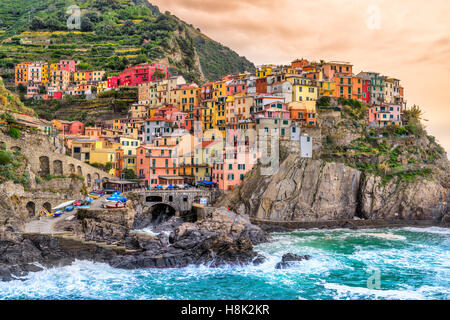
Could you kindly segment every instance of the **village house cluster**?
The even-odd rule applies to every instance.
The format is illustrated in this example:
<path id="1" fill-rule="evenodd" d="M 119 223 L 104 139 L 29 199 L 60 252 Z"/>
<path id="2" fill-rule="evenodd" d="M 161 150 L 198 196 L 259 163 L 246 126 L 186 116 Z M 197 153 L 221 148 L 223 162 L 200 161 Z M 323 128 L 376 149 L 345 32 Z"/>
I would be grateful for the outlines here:
<path id="1" fill-rule="evenodd" d="M 65 95 L 93 97 L 93 93 L 104 91 L 107 87 L 107 82 L 103 80 L 105 74 L 104 70 L 84 71 L 77 70 L 78 61 L 70 60 L 62 60 L 57 63 L 49 63 L 40 61 L 28 62 L 23 62 L 15 65 L 15 85 L 21 84 L 26 86 L 26 98 L 31 98 L 41 100 L 62 99 Z"/>
<path id="2" fill-rule="evenodd" d="M 358 100 L 370 105 L 369 120 L 372 126 L 401 125 L 401 111 L 405 107 L 404 92 L 399 80 L 373 72 L 361 72 L 354 75 L 352 64 L 345 62 L 310 62 L 305 59 L 297 59 L 287 66 L 265 65 L 258 67 L 255 74 L 246 72 L 235 75 L 228 75 L 219 80 L 203 84 L 187 83 L 183 77 L 169 74 L 167 66 L 159 64 L 142 64 L 128 68 L 118 75 L 101 82 L 104 72 L 94 71 L 97 81 L 92 76 L 80 76 L 74 61 L 61 61 L 56 67 L 48 66 L 48 72 L 44 73 L 42 65 L 38 68 L 36 63 L 16 65 L 16 83 L 23 83 L 31 86 L 46 79 L 49 87 L 61 88 L 60 92 L 64 92 L 62 82 L 67 86 L 75 83 L 87 86 L 97 84 L 97 90 L 112 90 L 122 87 L 138 87 L 138 102 L 130 106 L 128 117 L 96 122 L 95 126 L 85 127 L 83 123 L 58 120 L 52 120 L 53 127 L 64 134 L 66 145 L 72 156 L 83 161 L 104 166 L 110 173 L 120 177 L 126 168 L 133 171 L 138 179 L 147 186 L 170 185 L 211 181 L 223 190 L 231 190 L 241 183 L 245 175 L 263 155 L 257 139 L 261 134 L 274 135 L 281 141 L 297 142 L 304 157 L 312 157 L 312 138 L 306 133 L 319 127 L 317 104 L 321 97 L 332 97 Z"/>

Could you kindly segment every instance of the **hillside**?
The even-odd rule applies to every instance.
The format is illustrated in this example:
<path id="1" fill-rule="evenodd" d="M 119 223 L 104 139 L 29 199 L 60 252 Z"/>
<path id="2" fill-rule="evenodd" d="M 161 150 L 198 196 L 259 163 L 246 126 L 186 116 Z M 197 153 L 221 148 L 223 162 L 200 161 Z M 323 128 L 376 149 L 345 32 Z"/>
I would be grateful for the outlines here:
<path id="1" fill-rule="evenodd" d="M 34 115 L 34 113 L 33 109 L 27 107 L 23 104 L 18 95 L 15 94 L 5 88 L 2 78 L 0 76 L 0 110 L 4 111 L 8 111 L 25 113 L 30 115 Z"/>
<path id="2" fill-rule="evenodd" d="M 81 121 L 89 125 L 93 125 L 96 120 L 108 120 L 127 115 L 129 106 L 137 102 L 138 93 L 136 88 L 129 88 L 125 87 L 117 90 L 106 91 L 102 93 L 95 99 L 87 99 L 80 97 L 67 96 L 61 100 L 36 101 L 26 100 L 27 103 L 33 103 L 32 106 L 38 116 L 47 120 L 51 120 L 55 118 L 71 121 Z"/>
<path id="3" fill-rule="evenodd" d="M 217 79 L 227 74 L 245 71 L 254 71 L 254 65 L 228 48 L 210 39 L 193 27 L 167 12 L 161 14 L 158 8 L 143 0 L 87 0 L 83 1 L 65 0 L 3 0 L 0 9 L 0 73 L 6 81 L 12 82 L 14 64 L 22 61 L 43 60 L 54 62 L 64 59 L 81 60 L 80 70 L 105 69 L 108 75 L 115 74 L 130 65 L 147 62 L 161 62 L 169 64 L 171 71 L 181 74 L 189 81 L 198 82 Z M 67 29 L 67 20 L 70 16 L 66 11 L 68 7 L 76 3 L 81 9 L 81 30 L 71 31 Z"/>

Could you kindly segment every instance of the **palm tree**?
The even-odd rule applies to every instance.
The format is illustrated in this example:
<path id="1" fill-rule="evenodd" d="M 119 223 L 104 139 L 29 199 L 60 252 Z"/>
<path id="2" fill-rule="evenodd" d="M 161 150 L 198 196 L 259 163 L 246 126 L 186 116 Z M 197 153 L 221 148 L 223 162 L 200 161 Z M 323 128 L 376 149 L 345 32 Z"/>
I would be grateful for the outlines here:
<path id="1" fill-rule="evenodd" d="M 407 122 L 415 120 L 418 122 L 423 121 L 429 121 L 423 118 L 424 113 L 422 109 L 417 105 L 413 105 L 409 110 L 407 109 L 403 110 L 402 114 L 403 112 L 404 121 Z"/>

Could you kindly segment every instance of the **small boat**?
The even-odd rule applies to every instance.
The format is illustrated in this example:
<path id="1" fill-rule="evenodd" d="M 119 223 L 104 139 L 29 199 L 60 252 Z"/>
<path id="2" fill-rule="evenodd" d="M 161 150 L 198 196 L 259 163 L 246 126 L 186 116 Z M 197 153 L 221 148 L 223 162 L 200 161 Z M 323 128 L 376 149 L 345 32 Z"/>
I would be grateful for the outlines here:
<path id="1" fill-rule="evenodd" d="M 58 211 L 57 210 L 66 208 L 67 206 L 71 205 L 76 201 L 74 200 L 70 200 L 72 201 L 65 202 L 51 209 L 54 211 Z"/>
<path id="2" fill-rule="evenodd" d="M 45 217 L 49 216 L 49 212 L 45 209 L 42 209 L 40 212 L 40 216 L 43 217 Z"/>
<path id="3" fill-rule="evenodd" d="M 78 207 L 82 205 L 83 204 L 79 201 L 75 202 L 74 201 L 73 206 L 74 206 Z"/>
<path id="4" fill-rule="evenodd" d="M 65 211 L 73 211 L 74 210 L 74 206 L 72 205 L 67 206 L 65 207 Z"/>
<path id="5" fill-rule="evenodd" d="M 93 193 L 89 193 L 89 197 L 90 197 L 95 200 L 96 199 L 100 198 L 102 195 L 103 194 Z"/>
<path id="6" fill-rule="evenodd" d="M 58 209 L 60 210 L 56 210 L 53 214 L 54 217 L 58 217 L 64 213 L 64 209 Z"/>
<path id="7" fill-rule="evenodd" d="M 128 197 L 118 196 L 119 195 L 114 195 L 112 196 L 107 198 L 107 200 L 111 201 L 115 201 L 126 202 L 128 201 Z"/>
<path id="8" fill-rule="evenodd" d="M 47 210 L 47 215 L 46 213 L 45 217 L 50 217 L 54 215 L 54 212 L 48 212 Z"/>
<path id="9" fill-rule="evenodd" d="M 80 208 L 90 208 L 90 205 L 82 205 L 80 206 L 78 207 Z"/>
<path id="10" fill-rule="evenodd" d="M 121 192 L 120 190 L 111 188 L 106 188 L 108 189 L 104 189 L 103 188 L 102 193 L 110 195 L 113 194 L 120 194 Z"/>
<path id="11" fill-rule="evenodd" d="M 113 209 L 124 208 L 125 206 L 123 202 L 119 201 L 118 201 L 114 204 L 105 204 L 105 207 L 109 209 Z"/>

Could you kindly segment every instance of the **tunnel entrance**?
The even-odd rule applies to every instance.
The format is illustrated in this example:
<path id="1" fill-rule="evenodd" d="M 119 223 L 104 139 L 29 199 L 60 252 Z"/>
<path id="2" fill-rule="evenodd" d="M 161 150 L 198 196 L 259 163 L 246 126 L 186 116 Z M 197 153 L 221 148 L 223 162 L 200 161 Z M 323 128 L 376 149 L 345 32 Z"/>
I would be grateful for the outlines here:
<path id="1" fill-rule="evenodd" d="M 35 203 L 30 201 L 26 205 L 26 209 L 28 212 L 29 217 L 34 217 L 35 215 Z"/>
<path id="2" fill-rule="evenodd" d="M 171 218 L 171 217 L 175 216 L 176 212 L 174 208 L 168 205 L 161 203 L 162 204 L 157 204 L 151 207 L 150 212 L 152 216 L 151 223 L 153 225 L 157 225 L 165 222 Z"/>

